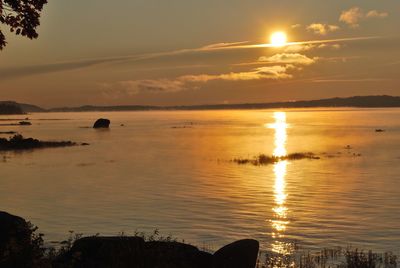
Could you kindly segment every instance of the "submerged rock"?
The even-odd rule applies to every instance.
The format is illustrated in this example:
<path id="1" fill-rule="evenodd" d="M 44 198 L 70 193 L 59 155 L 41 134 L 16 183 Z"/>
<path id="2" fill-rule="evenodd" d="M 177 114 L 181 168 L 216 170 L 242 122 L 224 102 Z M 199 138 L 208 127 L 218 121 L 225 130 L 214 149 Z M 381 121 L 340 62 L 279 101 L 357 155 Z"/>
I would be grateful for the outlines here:
<path id="1" fill-rule="evenodd" d="M 21 121 L 20 120 L 19 125 L 24 126 L 28 126 L 32 125 L 31 122 L 27 121 Z"/>
<path id="2" fill-rule="evenodd" d="M 244 240 L 240 240 L 232 243 L 223 247 L 214 253 L 214 268 L 255 268 L 258 256 L 259 248 L 259 242 L 255 240 L 246 239 Z"/>
<path id="3" fill-rule="evenodd" d="M 105 119 L 101 118 L 99 119 L 94 123 L 93 128 L 109 128 L 110 123 L 111 123 L 109 119 Z"/>

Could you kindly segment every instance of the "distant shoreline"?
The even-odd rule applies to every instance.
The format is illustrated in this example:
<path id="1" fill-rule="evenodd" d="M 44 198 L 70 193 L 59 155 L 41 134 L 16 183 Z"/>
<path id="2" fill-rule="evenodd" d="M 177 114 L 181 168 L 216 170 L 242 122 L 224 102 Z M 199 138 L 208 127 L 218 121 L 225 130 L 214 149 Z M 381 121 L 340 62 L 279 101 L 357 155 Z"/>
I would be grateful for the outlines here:
<path id="1" fill-rule="evenodd" d="M 378 96 L 357 96 L 345 98 L 334 98 L 315 100 L 262 103 L 223 104 L 212 104 L 180 106 L 157 106 L 135 105 L 100 106 L 87 105 L 78 107 L 63 107 L 46 109 L 30 104 L 22 104 L 15 102 L 0 102 L 0 114 L 3 115 L 11 114 L 1 110 L 2 105 L 10 110 L 10 105 L 13 105 L 17 108 L 12 111 L 21 111 L 21 113 L 13 113 L 16 114 L 21 114 L 43 112 L 111 112 L 118 111 L 122 112 L 127 111 L 191 111 L 214 110 L 245 110 L 268 109 L 310 108 L 400 108 L 400 96 L 393 96 L 382 95 Z"/>

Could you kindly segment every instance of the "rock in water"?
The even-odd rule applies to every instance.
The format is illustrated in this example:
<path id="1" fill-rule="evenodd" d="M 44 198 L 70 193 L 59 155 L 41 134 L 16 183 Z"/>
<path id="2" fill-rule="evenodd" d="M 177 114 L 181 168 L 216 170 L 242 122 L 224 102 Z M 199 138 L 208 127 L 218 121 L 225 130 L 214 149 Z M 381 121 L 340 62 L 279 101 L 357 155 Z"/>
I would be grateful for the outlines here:
<path id="1" fill-rule="evenodd" d="M 245 240 L 240 240 L 225 246 L 220 249 L 214 253 L 214 268 L 255 268 L 258 256 L 259 248 L 259 242 L 255 240 L 247 239 Z"/>
<path id="2" fill-rule="evenodd" d="M 20 120 L 19 125 L 24 126 L 28 126 L 32 125 L 31 122 L 27 121 L 21 121 Z"/>
<path id="3" fill-rule="evenodd" d="M 105 119 L 101 118 L 99 119 L 94 123 L 93 128 L 109 128 L 110 122 L 110 120 L 109 119 Z"/>

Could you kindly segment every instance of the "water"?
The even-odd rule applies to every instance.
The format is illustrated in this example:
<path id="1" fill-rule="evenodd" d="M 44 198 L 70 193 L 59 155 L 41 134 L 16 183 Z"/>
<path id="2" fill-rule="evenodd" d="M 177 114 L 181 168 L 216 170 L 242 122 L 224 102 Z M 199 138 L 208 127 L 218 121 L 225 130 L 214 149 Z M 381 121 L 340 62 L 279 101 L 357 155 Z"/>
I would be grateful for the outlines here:
<path id="1" fill-rule="evenodd" d="M 90 142 L 90 146 L 38 150 L 20 153 L 0 153 L 0 209 L 26 218 L 39 227 L 47 241 L 58 241 L 66 238 L 69 230 L 88 235 L 94 234 L 115 235 L 121 232 L 131 234 L 137 230 L 151 233 L 156 227 L 163 234 L 177 237 L 191 243 L 213 249 L 237 239 L 250 237 L 260 241 L 264 250 L 289 251 L 293 241 L 308 249 L 352 245 L 374 250 L 400 252 L 400 188 L 398 182 L 400 175 L 400 109 L 307 109 L 281 111 L 265 110 L 243 111 L 199 111 L 31 114 L 32 126 L 0 126 L 0 131 L 16 130 L 25 136 L 48 140 L 71 140 L 79 142 Z M 281 161 L 273 165 L 264 166 L 238 165 L 229 161 L 236 157 L 252 157 L 261 153 L 280 155 L 296 152 L 312 152 L 322 156 L 320 160 Z M 96 130 L 83 127 L 92 125 L 95 119 L 102 117 L 112 119 L 111 130 Z M 375 133 L 375 128 L 383 128 L 387 132 Z M 1 118 L 20 118 L 17 116 L 2 116 Z M 348 144 L 352 150 L 345 149 Z"/>

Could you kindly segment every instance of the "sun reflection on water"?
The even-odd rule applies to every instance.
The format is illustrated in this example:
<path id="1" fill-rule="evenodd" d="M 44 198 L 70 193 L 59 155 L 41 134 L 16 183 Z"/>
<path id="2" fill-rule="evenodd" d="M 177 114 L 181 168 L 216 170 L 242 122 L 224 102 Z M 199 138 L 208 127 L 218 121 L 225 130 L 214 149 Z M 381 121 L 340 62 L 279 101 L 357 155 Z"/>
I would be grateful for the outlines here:
<path id="1" fill-rule="evenodd" d="M 272 226 L 272 238 L 275 240 L 272 244 L 272 250 L 277 253 L 284 254 L 290 253 L 290 244 L 286 243 L 281 239 L 285 237 L 285 232 L 287 227 L 290 222 L 288 219 L 288 209 L 286 205 L 287 196 L 286 191 L 286 175 L 288 162 L 285 160 L 275 163 L 273 171 L 275 176 L 274 193 L 274 198 L 275 206 L 272 208 L 273 212 L 273 217 L 270 221 Z M 286 145 L 288 124 L 286 122 L 286 112 L 275 112 L 274 115 L 275 123 L 266 125 L 270 128 L 275 130 L 275 145 L 273 155 L 279 157 L 287 155 Z"/>

